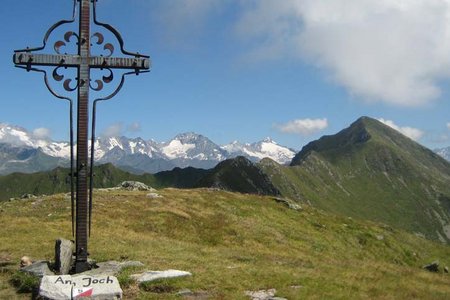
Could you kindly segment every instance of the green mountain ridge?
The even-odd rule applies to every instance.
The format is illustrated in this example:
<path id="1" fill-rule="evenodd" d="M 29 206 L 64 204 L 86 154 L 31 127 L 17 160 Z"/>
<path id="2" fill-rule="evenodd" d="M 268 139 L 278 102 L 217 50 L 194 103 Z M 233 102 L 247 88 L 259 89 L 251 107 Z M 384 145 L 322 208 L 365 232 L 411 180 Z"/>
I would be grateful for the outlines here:
<path id="1" fill-rule="evenodd" d="M 450 212 L 449 208 L 450 190 L 450 164 L 433 152 L 378 121 L 367 117 L 363 117 L 354 122 L 351 126 L 332 136 L 326 136 L 305 146 L 296 156 L 289 167 L 281 166 L 272 161 L 266 160 L 261 161 L 260 166 L 284 196 L 301 201 L 331 212 L 385 223 L 446 242 L 450 242 Z"/>
<path id="2" fill-rule="evenodd" d="M 30 174 L 22 173 L 15 173 L 4 176 L 0 176 L 0 201 L 15 197 L 19 197 L 24 194 L 31 194 L 38 195 L 70 192 L 70 169 L 59 167 L 51 171 Z M 129 180 L 141 181 L 151 186 L 160 187 L 157 180 L 154 176 L 149 174 L 137 175 L 119 169 L 110 164 L 106 164 L 94 167 L 94 188 L 104 188 L 113 187 L 124 181 Z"/>

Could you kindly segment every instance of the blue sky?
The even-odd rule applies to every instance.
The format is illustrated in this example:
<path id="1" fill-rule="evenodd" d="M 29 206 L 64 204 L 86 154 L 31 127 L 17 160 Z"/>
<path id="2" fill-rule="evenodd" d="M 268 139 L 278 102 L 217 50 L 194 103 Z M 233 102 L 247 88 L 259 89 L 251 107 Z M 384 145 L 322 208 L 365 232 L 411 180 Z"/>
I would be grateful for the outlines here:
<path id="1" fill-rule="evenodd" d="M 120 134 L 166 141 L 178 133 L 192 131 L 206 135 L 219 145 L 234 141 L 255 142 L 269 136 L 280 144 L 299 149 L 308 142 L 325 134 L 332 134 L 342 129 L 361 116 L 365 115 L 380 119 L 430 148 L 450 146 L 450 0 L 337 0 L 333 1 L 319 0 L 98 0 L 99 20 L 110 23 L 123 34 L 126 49 L 150 55 L 153 63 L 152 72 L 128 79 L 121 93 L 112 100 L 99 106 L 98 134 Z M 0 122 L 21 126 L 57 140 L 68 140 L 67 103 L 53 97 L 46 89 L 41 75 L 14 68 L 11 57 L 14 49 L 39 46 L 47 29 L 56 21 L 71 17 L 71 0 L 11 0 L 3 0 L 0 15 L 2 42 L 0 49 L 0 76 L 3 93 L 0 99 Z M 65 31 L 55 32 L 52 42 L 62 38 Z M 51 43 L 45 52 L 54 53 Z"/>

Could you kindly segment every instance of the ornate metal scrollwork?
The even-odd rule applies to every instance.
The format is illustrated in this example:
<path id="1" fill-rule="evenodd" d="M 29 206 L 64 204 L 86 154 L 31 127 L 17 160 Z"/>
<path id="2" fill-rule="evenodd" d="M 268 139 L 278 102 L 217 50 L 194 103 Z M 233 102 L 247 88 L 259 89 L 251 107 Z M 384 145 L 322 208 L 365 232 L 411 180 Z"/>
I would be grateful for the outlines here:
<path id="1" fill-rule="evenodd" d="M 61 54 L 60 52 L 60 48 L 63 46 L 67 46 L 67 42 L 68 44 L 71 40 L 71 37 L 75 36 L 77 39 L 77 46 L 79 42 L 79 37 L 76 33 L 72 31 L 69 31 L 64 34 L 64 41 L 59 41 L 55 42 L 54 47 L 54 49 L 57 54 Z"/>
<path id="2" fill-rule="evenodd" d="M 103 44 L 105 39 L 104 38 L 103 34 L 96 32 L 96 33 L 92 35 L 91 39 L 96 38 L 97 38 L 97 42 L 96 43 L 97 45 L 101 45 Z M 105 50 L 109 51 L 109 54 L 104 57 L 110 57 L 113 55 L 114 51 L 114 46 L 110 43 L 106 43 L 103 48 L 103 50 Z M 102 54 L 101 56 L 103 56 Z"/>
<path id="3" fill-rule="evenodd" d="M 103 69 L 109 71 L 109 75 L 107 76 L 103 76 L 101 80 L 99 79 L 93 81 L 98 85 L 95 87 L 91 85 L 90 84 L 90 88 L 95 91 L 100 91 L 103 89 L 104 85 L 104 84 L 108 84 L 112 82 L 114 78 L 114 76 L 113 71 L 109 68 L 107 68 Z"/>
<path id="4" fill-rule="evenodd" d="M 59 82 L 64 80 L 64 81 L 63 84 L 64 89 L 69 92 L 71 92 L 75 91 L 78 87 L 79 85 L 78 80 L 76 80 L 77 84 L 76 83 L 75 87 L 70 87 L 70 85 L 72 81 L 72 79 L 66 79 L 65 81 L 64 79 L 65 77 L 64 75 L 60 75 L 57 71 L 61 68 L 66 68 L 62 66 L 59 66 L 54 69 L 52 73 L 52 76 L 54 80 Z"/>

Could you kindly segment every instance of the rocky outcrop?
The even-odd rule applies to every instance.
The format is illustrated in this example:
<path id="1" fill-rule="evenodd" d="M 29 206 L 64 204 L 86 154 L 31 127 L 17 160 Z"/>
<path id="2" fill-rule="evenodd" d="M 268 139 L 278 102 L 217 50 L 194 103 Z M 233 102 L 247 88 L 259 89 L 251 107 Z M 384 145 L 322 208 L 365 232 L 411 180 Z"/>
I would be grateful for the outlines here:
<path id="1" fill-rule="evenodd" d="M 287 208 L 298 211 L 302 210 L 302 207 L 298 204 L 291 200 L 285 198 L 277 197 L 273 199 L 278 203 L 284 204 Z"/>
<path id="2" fill-rule="evenodd" d="M 135 181 L 124 181 L 117 187 L 124 190 L 135 191 L 154 191 L 154 189 L 148 186 L 141 182 Z"/>
<path id="3" fill-rule="evenodd" d="M 435 273 L 439 272 L 439 261 L 435 261 L 430 264 L 423 266 L 423 269 L 427 270 L 431 272 L 437 272 Z"/>

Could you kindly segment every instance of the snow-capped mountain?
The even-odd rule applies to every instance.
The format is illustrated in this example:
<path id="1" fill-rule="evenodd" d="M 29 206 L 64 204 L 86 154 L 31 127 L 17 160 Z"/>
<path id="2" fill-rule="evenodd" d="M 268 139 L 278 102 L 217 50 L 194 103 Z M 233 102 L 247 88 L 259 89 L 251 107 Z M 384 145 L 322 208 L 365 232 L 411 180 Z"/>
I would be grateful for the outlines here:
<path id="1" fill-rule="evenodd" d="M 448 161 L 450 161 L 450 147 L 445 147 L 447 148 L 435 149 L 435 151 L 436 153 L 447 160 Z"/>
<path id="2" fill-rule="evenodd" d="M 16 126 L 12 126 L 4 123 L 0 123 L 0 143 L 9 144 L 18 147 L 28 147 L 32 148 L 37 149 L 41 148 L 42 152 L 50 156 L 62 158 L 70 158 L 70 150 L 69 143 L 63 142 L 59 142 L 51 141 L 47 139 L 27 131 L 26 129 Z"/>
<path id="3" fill-rule="evenodd" d="M 94 156 L 96 160 L 100 160 L 104 158 L 108 153 L 114 149 L 120 150 L 127 155 L 140 154 L 146 155 L 150 158 L 160 158 L 161 156 L 159 148 L 159 143 L 152 140 L 146 141 L 140 138 L 113 137 L 101 137 L 96 139 L 94 150 Z"/>
<path id="4" fill-rule="evenodd" d="M 100 137 L 96 139 L 94 155 L 96 161 L 103 163 L 109 162 L 134 173 L 142 173 L 146 172 L 155 173 L 161 171 L 170 170 L 176 167 L 192 167 L 208 169 L 214 167 L 221 161 L 238 156 L 244 156 L 254 161 L 258 161 L 266 157 L 270 158 L 281 164 L 289 163 L 295 155 L 296 151 L 279 145 L 268 138 L 260 142 L 249 144 L 243 144 L 235 142 L 222 146 L 216 144 L 204 136 L 192 132 L 178 135 L 168 142 L 159 142 L 152 140 L 144 140 L 140 138 L 114 137 Z M 57 158 L 56 162 L 61 165 L 61 161 L 70 160 L 70 146 L 68 142 L 56 142 L 34 132 L 29 132 L 23 128 L 0 123 L 0 144 L 39 150 L 45 156 L 50 158 Z M 3 170 L 3 174 L 8 171 Z"/>
<path id="5" fill-rule="evenodd" d="M 250 144 L 242 144 L 236 141 L 222 147 L 226 151 L 233 156 L 243 156 L 247 157 L 253 161 L 258 161 L 264 158 L 270 158 L 277 162 L 281 164 L 285 164 L 290 163 L 292 159 L 296 154 L 295 150 L 290 149 L 279 145 L 274 141 L 270 138 L 267 138 L 262 141 L 256 143 Z"/>
<path id="6" fill-rule="evenodd" d="M 186 133 L 180 134 L 170 141 L 161 145 L 161 152 L 170 159 L 188 159 L 207 160 L 222 161 L 228 157 L 228 153 L 221 148 L 206 137 L 190 132 L 192 133 Z"/>

